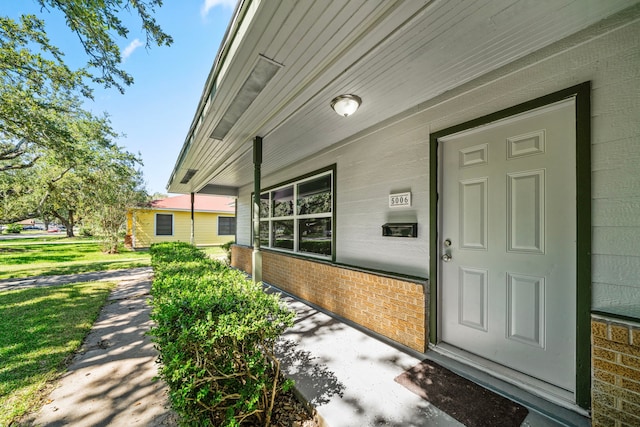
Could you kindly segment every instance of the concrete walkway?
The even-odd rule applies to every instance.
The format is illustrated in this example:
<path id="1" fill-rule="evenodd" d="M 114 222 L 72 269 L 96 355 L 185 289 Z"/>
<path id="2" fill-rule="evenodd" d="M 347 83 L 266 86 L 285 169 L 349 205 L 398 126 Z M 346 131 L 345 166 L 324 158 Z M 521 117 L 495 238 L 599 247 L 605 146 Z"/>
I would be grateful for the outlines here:
<path id="1" fill-rule="evenodd" d="M 150 279 L 153 270 L 149 267 L 140 267 L 131 269 L 99 271 L 84 273 L 65 275 L 37 276 L 25 278 L 11 279 L 0 280 L 0 292 L 4 291 L 36 287 L 65 285 L 66 284 L 91 281 L 106 281 L 104 280 L 114 281 L 118 280 L 129 281 L 135 278 L 142 279 Z"/>
<path id="2" fill-rule="evenodd" d="M 0 282 L 0 289 L 17 289 L 28 286 L 41 286 L 91 280 L 118 280 L 119 284 L 114 290 L 82 347 L 40 411 L 27 418 L 27 425 L 50 426 L 175 426 L 177 418 L 170 409 L 164 383 L 152 379 L 157 373 L 157 352 L 146 333 L 151 326 L 148 303 L 152 272 L 150 268 L 124 271 L 29 279 L 24 281 Z M 397 376 L 420 362 L 424 355 L 401 349 L 368 335 L 346 323 L 298 300 L 285 296 L 286 303 L 297 312 L 295 325 L 285 332 L 278 349 L 285 373 L 296 381 L 296 387 L 302 396 L 315 407 L 324 426 L 340 427 L 389 426 L 393 427 L 430 426 L 462 426 L 459 422 L 394 381 Z M 529 407 L 530 411 L 522 426 L 588 425 L 588 419 L 576 416 L 561 424 L 545 416 L 535 408 Z M 547 414 L 555 415 L 552 408 Z"/>
<path id="3" fill-rule="evenodd" d="M 30 286 L 41 286 L 93 280 L 118 280 L 119 284 L 113 291 L 81 348 L 40 411 L 27 417 L 24 421 L 27 425 L 48 426 L 176 426 L 176 416 L 169 408 L 166 386 L 162 381 L 154 381 L 157 371 L 157 353 L 149 336 L 145 335 L 151 326 L 150 307 L 148 303 L 152 272 L 149 267 L 129 270 L 82 274 L 71 277 L 63 276 L 36 279 Z M 14 284 L 12 288 L 27 287 L 28 283 Z"/>

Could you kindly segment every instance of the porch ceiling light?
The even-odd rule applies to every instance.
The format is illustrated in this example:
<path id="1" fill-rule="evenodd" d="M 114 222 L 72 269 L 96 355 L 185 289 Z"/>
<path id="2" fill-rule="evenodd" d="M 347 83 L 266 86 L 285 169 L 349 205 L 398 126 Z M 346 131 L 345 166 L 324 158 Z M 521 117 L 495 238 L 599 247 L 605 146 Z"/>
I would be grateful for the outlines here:
<path id="1" fill-rule="evenodd" d="M 348 94 L 338 96 L 331 101 L 331 106 L 335 111 L 338 114 L 342 116 L 347 117 L 351 115 L 357 111 L 362 102 L 361 98 L 355 95 Z"/>

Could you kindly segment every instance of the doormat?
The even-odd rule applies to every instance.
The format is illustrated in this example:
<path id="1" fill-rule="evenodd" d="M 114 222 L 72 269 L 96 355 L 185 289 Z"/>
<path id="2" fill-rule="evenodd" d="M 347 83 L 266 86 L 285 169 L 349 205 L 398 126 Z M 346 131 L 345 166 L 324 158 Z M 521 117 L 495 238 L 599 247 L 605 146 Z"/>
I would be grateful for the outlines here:
<path id="1" fill-rule="evenodd" d="M 525 407 L 509 400 L 468 380 L 429 360 L 425 360 L 395 378 L 396 382 L 402 385 L 468 427 L 483 427 L 487 426 L 514 427 L 520 426 L 529 412 Z"/>

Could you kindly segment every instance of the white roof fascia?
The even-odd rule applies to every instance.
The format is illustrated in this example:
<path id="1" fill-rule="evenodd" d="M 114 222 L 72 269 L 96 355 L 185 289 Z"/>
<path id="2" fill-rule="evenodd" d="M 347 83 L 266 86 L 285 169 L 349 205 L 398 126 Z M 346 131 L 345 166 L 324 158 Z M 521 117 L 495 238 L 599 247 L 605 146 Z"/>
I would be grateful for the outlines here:
<path id="1" fill-rule="evenodd" d="M 183 159 L 191 143 L 195 128 L 207 105 L 211 91 L 214 87 L 218 87 L 224 76 L 232 59 L 238 48 L 262 1 L 263 0 L 239 0 L 234 13 L 233 17 L 228 26 L 210 72 L 208 76 L 195 113 L 170 177 L 166 187 L 169 188 L 173 181 Z"/>

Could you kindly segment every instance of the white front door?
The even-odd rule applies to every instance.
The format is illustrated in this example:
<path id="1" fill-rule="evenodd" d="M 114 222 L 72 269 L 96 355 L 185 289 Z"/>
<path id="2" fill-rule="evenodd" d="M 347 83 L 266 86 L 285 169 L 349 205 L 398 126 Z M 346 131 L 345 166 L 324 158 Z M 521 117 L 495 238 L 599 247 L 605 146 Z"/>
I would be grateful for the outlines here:
<path id="1" fill-rule="evenodd" d="M 440 139 L 442 188 L 439 197 L 441 218 L 440 241 L 440 337 L 443 342 L 524 375 L 570 392 L 575 391 L 576 307 L 576 206 L 575 103 L 572 99 Z"/>

